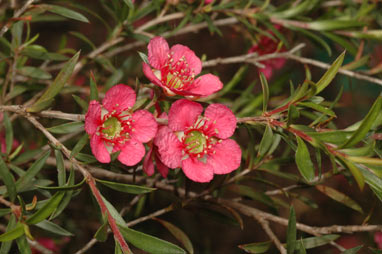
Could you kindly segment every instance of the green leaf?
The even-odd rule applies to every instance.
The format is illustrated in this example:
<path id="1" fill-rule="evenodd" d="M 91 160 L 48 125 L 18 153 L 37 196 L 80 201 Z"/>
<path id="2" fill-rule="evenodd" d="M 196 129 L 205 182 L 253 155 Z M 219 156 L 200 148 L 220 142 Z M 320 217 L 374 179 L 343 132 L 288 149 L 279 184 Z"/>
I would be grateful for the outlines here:
<path id="1" fill-rule="evenodd" d="M 119 225 L 120 230 L 125 239 L 136 247 L 145 251 L 149 253 L 158 254 L 186 254 L 186 252 L 181 248 L 171 243 L 149 235 L 134 230 L 124 226 Z"/>
<path id="2" fill-rule="evenodd" d="M 76 144 L 72 150 L 70 156 L 72 157 L 76 157 L 77 155 L 83 148 L 88 142 L 89 141 L 89 137 L 87 133 L 85 133 Z"/>
<path id="3" fill-rule="evenodd" d="M 85 100 L 78 96 L 73 94 L 72 96 L 78 105 L 86 112 L 88 109 L 89 103 L 85 101 Z"/>
<path id="4" fill-rule="evenodd" d="M 93 42 L 86 37 L 86 36 L 81 33 L 74 31 L 70 31 L 69 33 L 78 38 L 90 46 L 93 51 L 94 49 L 95 51 L 96 47 Z"/>
<path id="5" fill-rule="evenodd" d="M 38 160 L 36 160 L 26 172 L 26 174 L 19 178 L 16 182 L 16 187 L 18 191 L 22 191 L 25 187 L 27 184 L 31 183 L 33 178 L 37 175 L 40 170 L 41 170 L 50 154 L 50 151 L 46 151 Z"/>
<path id="6" fill-rule="evenodd" d="M 262 254 L 267 252 L 270 248 L 272 244 L 272 242 L 271 241 L 268 241 L 264 242 L 253 243 L 241 245 L 237 246 L 242 249 L 248 253 L 255 254 Z"/>
<path id="7" fill-rule="evenodd" d="M 329 85 L 332 80 L 333 80 L 342 64 L 345 54 L 345 52 L 343 52 L 333 63 L 331 66 L 325 73 L 321 78 L 316 84 L 317 89 L 315 94 L 317 94 L 319 93 Z"/>
<path id="8" fill-rule="evenodd" d="M 377 118 L 380 113 L 381 115 L 382 100 L 382 96 L 379 96 L 368 113 L 363 120 L 360 126 L 359 127 L 347 141 L 339 147 L 340 149 L 345 148 L 347 148 L 355 145 L 362 140 L 370 129 Z"/>
<path id="9" fill-rule="evenodd" d="M 295 250 L 296 244 L 296 215 L 293 206 L 291 206 L 290 211 L 289 219 L 288 223 L 287 234 L 287 242 L 286 240 L 287 248 L 287 254 L 293 254 Z"/>
<path id="10" fill-rule="evenodd" d="M 27 239 L 26 235 L 24 235 L 16 239 L 16 242 L 19 250 L 19 254 L 32 254 L 32 251 L 28 242 Z"/>
<path id="11" fill-rule="evenodd" d="M 8 254 L 12 246 L 12 241 L 8 241 L 6 242 L 1 243 L 0 254 Z M 16 216 L 12 213 L 9 219 L 9 221 L 5 232 L 9 232 L 12 229 L 17 225 Z"/>
<path id="12" fill-rule="evenodd" d="M 345 251 L 340 254 L 354 254 L 358 253 L 359 250 L 362 249 L 363 245 L 355 247 L 354 248 L 348 249 Z"/>
<path id="13" fill-rule="evenodd" d="M 0 217 L 4 217 L 3 216 L 8 214 L 12 212 L 13 211 L 9 208 L 0 208 Z"/>
<path id="14" fill-rule="evenodd" d="M 98 100 L 98 92 L 97 85 L 95 79 L 93 75 L 93 73 L 91 73 L 90 84 L 90 101 L 94 100 Z"/>
<path id="15" fill-rule="evenodd" d="M 301 106 L 310 108 L 323 113 L 329 116 L 334 117 L 336 116 L 334 112 L 330 109 L 328 108 L 312 102 L 299 102 L 298 105 Z"/>
<path id="16" fill-rule="evenodd" d="M 335 144 L 341 144 L 345 142 L 348 138 L 350 138 L 353 133 L 353 131 L 334 130 L 334 131 L 313 132 L 306 132 L 308 135 L 323 142 Z"/>
<path id="17" fill-rule="evenodd" d="M 296 151 L 295 158 L 296 163 L 299 170 L 301 174 L 307 182 L 312 182 L 315 176 L 315 172 L 313 164 L 310 156 L 309 151 L 306 145 L 302 139 L 300 137 L 296 136 L 298 146 Z"/>
<path id="18" fill-rule="evenodd" d="M 263 112 L 266 112 L 269 99 L 269 88 L 267 80 L 263 72 L 260 72 L 260 79 L 263 92 Z"/>
<path id="19" fill-rule="evenodd" d="M 270 15 L 273 17 L 284 19 L 288 19 L 293 17 L 298 16 L 312 10 L 319 1 L 320 0 L 312 0 L 308 1 L 303 1 L 299 3 L 299 4 L 295 6 L 291 6 L 285 10 L 279 12 L 273 13 Z"/>
<path id="20" fill-rule="evenodd" d="M 295 105 L 291 104 L 290 104 L 288 108 L 288 115 L 287 126 L 289 126 L 294 120 L 299 118 L 300 117 L 300 113 Z"/>
<path id="21" fill-rule="evenodd" d="M 10 171 L 3 160 L 1 156 L 0 157 L 0 174 L 1 178 L 5 185 L 7 189 L 7 192 L 10 198 L 11 203 L 12 202 L 15 200 L 17 193 L 17 191 L 14 178 Z"/>
<path id="22" fill-rule="evenodd" d="M 107 216 L 105 213 L 102 217 L 103 221 L 102 225 L 100 226 L 94 236 L 97 240 L 101 242 L 105 242 L 107 240 L 108 234 L 108 223 Z"/>
<path id="23" fill-rule="evenodd" d="M 340 237 L 340 235 L 330 234 L 332 235 L 326 235 L 315 237 L 311 237 L 305 238 L 300 241 L 297 241 L 296 248 L 298 250 L 300 249 L 302 245 L 306 248 L 304 249 L 309 249 L 325 245 L 331 242 L 332 241 L 334 241 Z"/>
<path id="24" fill-rule="evenodd" d="M 336 30 L 354 27 L 360 27 L 364 25 L 365 25 L 365 23 L 357 21 L 358 20 L 317 20 L 319 21 L 315 21 L 306 23 L 307 24 L 307 28 L 310 29 L 320 31 L 327 31 Z"/>
<path id="25" fill-rule="evenodd" d="M 39 6 L 47 8 L 47 10 L 56 14 L 72 19 L 84 22 L 89 23 L 89 20 L 83 15 L 77 12 L 61 6 L 44 4 Z"/>
<path id="26" fill-rule="evenodd" d="M 148 57 L 145 53 L 138 51 L 138 53 L 140 57 L 144 63 L 149 64 L 148 59 Z"/>
<path id="27" fill-rule="evenodd" d="M 0 235 L 0 242 L 4 242 L 13 240 L 19 237 L 24 234 L 24 226 L 22 223 L 18 222 L 15 227 L 8 231 L 3 234 Z"/>
<path id="28" fill-rule="evenodd" d="M 113 182 L 102 180 L 96 179 L 96 181 L 112 189 L 122 192 L 133 194 L 142 194 L 150 192 L 156 190 L 155 188 L 151 188 L 142 186 L 126 184 Z"/>
<path id="29" fill-rule="evenodd" d="M 275 205 L 272 199 L 268 197 L 268 196 L 261 192 L 256 191 L 251 187 L 243 185 L 235 184 L 236 185 L 232 185 L 228 186 L 228 190 L 229 190 L 238 194 L 244 196 L 251 198 L 251 199 L 259 201 L 271 207 L 274 207 Z"/>
<path id="30" fill-rule="evenodd" d="M 47 231 L 54 233 L 58 235 L 65 236 L 73 236 L 73 234 L 60 226 L 52 222 L 47 220 L 44 220 L 40 222 L 34 225 L 38 227 L 39 227 Z"/>
<path id="31" fill-rule="evenodd" d="M 362 189 L 363 191 L 364 185 L 365 180 L 363 175 L 358 167 L 352 162 L 344 158 L 341 160 L 350 171 L 355 179 L 361 191 Z"/>
<path id="32" fill-rule="evenodd" d="M 5 135 L 6 153 L 9 155 L 12 149 L 13 143 L 13 130 L 12 125 L 7 113 L 3 113 L 3 120 L 5 131 Z"/>
<path id="33" fill-rule="evenodd" d="M 57 134 L 63 134 L 76 132 L 83 129 L 84 123 L 82 122 L 69 122 L 71 123 L 67 123 L 52 127 L 46 129 L 49 131 L 49 132 Z"/>
<path id="34" fill-rule="evenodd" d="M 230 91 L 244 78 L 246 74 L 248 69 L 248 65 L 243 65 L 245 66 L 241 66 L 230 81 L 226 84 L 224 84 L 223 89 L 218 92 L 219 96 L 222 96 Z"/>
<path id="35" fill-rule="evenodd" d="M 258 156 L 262 157 L 263 156 L 268 152 L 270 147 L 272 146 L 273 142 L 273 133 L 271 127 L 267 124 L 265 128 L 265 130 L 261 141 L 259 147 Z"/>
<path id="36" fill-rule="evenodd" d="M 26 47 L 21 51 L 22 54 L 27 56 L 31 58 L 43 60 L 50 60 L 63 61 L 68 60 L 68 57 L 65 56 L 57 53 L 50 53 L 43 47 L 39 45 L 30 45 Z"/>
<path id="37" fill-rule="evenodd" d="M 45 108 L 40 105 L 44 102 L 46 103 L 51 100 L 59 93 L 71 76 L 71 75 L 78 60 L 80 53 L 81 52 L 77 52 L 64 66 L 57 76 L 53 82 L 44 93 L 32 106 L 27 109 L 30 112 L 37 112 Z M 42 104 L 46 107 L 50 105 L 48 105 Z"/>
<path id="38" fill-rule="evenodd" d="M 366 183 L 370 186 L 373 191 L 382 202 L 382 179 L 377 176 L 371 172 L 361 167 L 358 167 L 364 177 Z"/>
<path id="39" fill-rule="evenodd" d="M 66 171 L 64 163 L 64 159 L 63 155 L 61 151 L 56 149 L 54 152 L 55 152 L 56 161 L 56 165 L 58 173 L 57 177 L 58 179 L 58 184 L 59 186 L 63 186 L 65 184 L 66 178 Z"/>
<path id="40" fill-rule="evenodd" d="M 182 243 L 188 253 L 193 254 L 194 252 L 193 246 L 188 236 L 179 228 L 171 223 L 168 222 L 157 218 L 153 218 L 160 223 L 171 232 L 171 233 L 178 241 Z"/>
<path id="41" fill-rule="evenodd" d="M 50 79 L 52 78 L 51 74 L 39 68 L 34 67 L 30 66 L 26 66 L 18 69 L 18 70 L 22 75 L 38 79 Z"/>
<path id="42" fill-rule="evenodd" d="M 26 220 L 26 223 L 31 224 L 31 225 L 36 224 L 44 220 L 48 217 L 55 211 L 65 194 L 65 192 L 58 192 L 50 198 L 44 206 Z"/>
<path id="43" fill-rule="evenodd" d="M 126 222 L 124 220 L 120 214 L 111 203 L 102 196 L 102 198 L 107 208 L 110 213 L 111 216 L 113 217 L 117 224 L 127 226 Z"/>
<path id="44" fill-rule="evenodd" d="M 27 108 L 27 111 L 30 112 L 39 112 L 49 107 L 54 101 L 54 99 L 52 98 L 50 99 L 42 100 L 33 104 L 32 107 Z"/>
<path id="45" fill-rule="evenodd" d="M 53 219 L 60 215 L 69 203 L 72 197 L 74 190 L 64 191 L 65 194 L 62 200 L 55 211 L 54 212 L 50 217 L 50 219 Z M 68 186 L 74 185 L 75 181 L 75 174 L 73 168 L 70 172 L 68 180 L 66 184 Z"/>
<path id="46" fill-rule="evenodd" d="M 73 185 L 67 185 L 67 184 L 60 186 L 42 186 L 36 185 L 36 187 L 41 189 L 48 190 L 65 191 L 73 190 L 81 188 L 84 183 L 85 183 L 86 179 L 84 178 L 80 183 Z"/>
<path id="47" fill-rule="evenodd" d="M 361 213 L 363 213 L 363 211 L 361 207 L 352 199 L 346 195 L 330 187 L 322 185 L 315 185 L 316 189 L 334 200 L 343 204 Z"/>

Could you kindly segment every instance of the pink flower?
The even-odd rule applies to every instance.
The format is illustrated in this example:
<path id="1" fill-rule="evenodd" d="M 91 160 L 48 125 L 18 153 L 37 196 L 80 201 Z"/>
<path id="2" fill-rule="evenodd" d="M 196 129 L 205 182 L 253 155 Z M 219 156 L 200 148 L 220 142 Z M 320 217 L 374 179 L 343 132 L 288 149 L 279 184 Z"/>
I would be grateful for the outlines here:
<path id="1" fill-rule="evenodd" d="M 233 140 L 228 138 L 232 136 L 236 127 L 236 118 L 230 109 L 221 104 L 212 104 L 207 107 L 203 116 L 200 116 L 204 108 L 199 104 L 185 99 L 181 99 L 172 104 L 168 116 L 168 125 L 160 128 L 154 141 L 155 145 L 157 145 L 161 161 L 167 166 L 171 168 L 176 168 L 181 167 L 186 176 L 190 179 L 197 182 L 208 182 L 212 180 L 214 174 L 226 174 L 231 172 L 239 167 L 241 159 L 241 150 L 238 144 Z"/>
<path id="2" fill-rule="evenodd" d="M 153 175 L 155 166 L 154 167 L 154 162 L 159 173 L 165 178 L 167 177 L 169 170 L 167 166 L 163 164 L 163 163 L 160 159 L 158 148 L 154 143 L 150 143 L 152 144 L 149 144 L 150 148 L 149 151 L 144 159 L 143 165 L 143 169 L 145 173 L 149 176 Z M 158 117 L 164 119 L 168 119 L 167 114 L 163 113 Z M 160 125 L 159 130 L 164 127 L 165 126 L 161 126 Z M 156 136 L 154 140 L 157 138 Z"/>
<path id="3" fill-rule="evenodd" d="M 55 253 L 60 253 L 58 252 L 59 248 L 58 246 L 55 242 L 55 241 L 50 238 L 40 238 L 36 240 L 38 241 L 37 242 L 43 246 L 47 249 L 48 249 L 54 252 Z M 34 248 L 32 248 L 32 254 L 40 254 L 41 252 Z"/>
<path id="4" fill-rule="evenodd" d="M 267 54 L 274 53 L 278 51 L 278 42 L 273 41 L 272 39 L 266 36 L 261 36 L 257 45 L 252 46 L 248 52 L 249 53 L 257 52 L 259 56 Z M 265 65 L 265 68 L 260 69 L 261 72 L 263 72 L 266 78 L 269 79 L 271 78 L 274 71 L 275 70 L 281 69 L 284 65 L 287 59 L 283 58 L 273 58 L 275 59 L 271 59 L 260 62 Z M 280 30 L 281 26 L 276 26 L 276 29 Z M 285 47 L 282 47 L 280 51 L 285 51 Z M 268 31 L 272 34 L 274 34 L 272 32 Z"/>
<path id="5" fill-rule="evenodd" d="M 382 232 L 376 232 L 374 235 L 374 240 L 378 247 L 378 249 L 382 249 Z"/>
<path id="6" fill-rule="evenodd" d="M 114 86 L 106 93 L 101 105 L 95 100 L 91 101 L 85 119 L 85 130 L 91 136 L 90 145 L 93 153 L 97 160 L 103 163 L 110 163 L 110 153 L 113 152 L 121 151 L 118 156 L 118 160 L 128 166 L 136 165 L 143 157 L 145 153 L 145 149 L 142 143 L 149 142 L 155 135 L 157 131 L 157 124 L 152 114 L 145 110 L 139 110 L 133 113 L 132 108 L 136 100 L 136 95 L 133 89 L 128 86 L 123 84 L 119 84 Z"/>
<path id="7" fill-rule="evenodd" d="M 202 65 L 201 60 L 196 56 L 194 52 L 187 47 L 179 44 L 175 45 L 169 49 L 169 46 L 165 39 L 161 37 L 155 37 L 150 42 L 148 46 L 148 60 L 150 65 L 143 63 L 143 71 L 147 78 L 156 85 L 160 86 L 168 96 L 173 96 L 176 94 L 184 96 L 193 96 L 198 97 L 210 95 L 218 91 L 224 86 L 217 76 L 210 74 L 206 74 L 196 78 L 194 77 L 201 72 Z"/>

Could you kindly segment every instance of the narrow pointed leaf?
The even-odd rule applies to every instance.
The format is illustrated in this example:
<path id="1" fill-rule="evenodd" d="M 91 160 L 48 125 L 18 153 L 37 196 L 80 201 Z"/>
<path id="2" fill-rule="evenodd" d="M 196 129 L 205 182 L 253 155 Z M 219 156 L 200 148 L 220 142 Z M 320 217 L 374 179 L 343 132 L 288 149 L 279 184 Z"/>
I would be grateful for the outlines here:
<path id="1" fill-rule="evenodd" d="M 78 96 L 73 94 L 72 96 L 78 105 L 85 111 L 89 110 L 88 109 L 89 103 L 85 101 L 85 100 Z"/>
<path id="2" fill-rule="evenodd" d="M 150 192 L 156 190 L 155 188 L 151 188 L 142 186 L 126 184 L 113 182 L 102 180 L 97 179 L 97 183 L 98 182 L 112 189 L 122 192 L 134 194 L 142 194 Z"/>
<path id="3" fill-rule="evenodd" d="M 31 224 L 31 225 L 36 224 L 44 220 L 48 217 L 55 211 L 65 194 L 65 192 L 58 192 L 49 199 L 49 200 L 44 206 L 26 220 L 26 223 Z"/>
<path id="4" fill-rule="evenodd" d="M 340 254 L 354 254 L 358 253 L 359 250 L 362 249 L 363 245 L 355 247 L 354 248 L 348 249 L 345 251 Z"/>
<path id="5" fill-rule="evenodd" d="M 260 79 L 263 92 L 263 112 L 266 112 L 269 99 L 269 88 L 267 80 L 263 72 L 260 72 Z"/>
<path id="6" fill-rule="evenodd" d="M 287 234 L 287 240 L 286 245 L 287 243 L 287 254 L 293 254 L 295 250 L 296 242 L 296 215 L 293 206 L 291 206 L 290 211 L 289 219 L 288 223 Z"/>
<path id="7" fill-rule="evenodd" d="M 65 168 L 63 155 L 61 151 L 59 150 L 55 150 L 56 164 L 57 169 L 58 173 L 57 177 L 58 179 L 58 184 L 59 186 L 63 186 L 65 184 L 66 178 L 66 172 Z"/>
<path id="8" fill-rule="evenodd" d="M 300 249 L 302 245 L 306 248 L 304 249 L 309 249 L 325 245 L 331 242 L 332 241 L 334 241 L 340 237 L 340 235 L 333 234 L 331 235 L 326 235 L 315 237 L 311 237 L 305 238 L 300 241 L 298 241 L 296 245 L 296 249 L 298 250 Z"/>
<path id="9" fill-rule="evenodd" d="M 88 142 L 89 140 L 89 135 L 85 133 L 76 144 L 73 148 L 70 155 L 72 157 L 76 157 L 77 155 L 83 148 Z"/>
<path id="10" fill-rule="evenodd" d="M 47 220 L 44 220 L 34 225 L 41 228 L 47 231 L 54 233 L 58 235 L 65 236 L 72 236 L 73 234 L 60 226 L 52 222 Z"/>
<path id="11" fill-rule="evenodd" d="M 36 160 L 26 172 L 26 174 L 19 178 L 16 182 L 16 186 L 18 191 L 23 190 L 25 186 L 31 182 L 33 178 L 37 175 L 44 165 L 46 161 L 50 154 L 50 151 L 46 151 L 38 160 Z"/>
<path id="12" fill-rule="evenodd" d="M 251 243 L 249 244 L 239 245 L 238 247 L 242 249 L 248 253 L 255 254 L 260 254 L 267 253 L 267 252 L 270 248 L 272 244 L 271 240 L 266 242 Z"/>
<path id="13" fill-rule="evenodd" d="M 50 79 L 52 78 L 51 74 L 47 72 L 42 70 L 42 69 L 30 66 L 27 66 L 23 67 L 18 70 L 22 75 L 38 79 Z"/>
<path id="14" fill-rule="evenodd" d="M 83 15 L 77 12 L 67 8 L 61 6 L 53 5 L 49 5 L 45 4 L 47 5 L 43 5 L 47 10 L 54 13 L 65 17 L 83 22 L 89 23 L 89 20 Z"/>
<path id="15" fill-rule="evenodd" d="M 352 199 L 346 195 L 330 187 L 322 185 L 315 185 L 316 189 L 334 200 L 343 204 L 361 213 L 363 213 L 363 211 L 361 207 Z"/>
<path id="16" fill-rule="evenodd" d="M 52 127 L 46 129 L 49 131 L 49 132 L 57 134 L 63 134 L 76 132 L 82 129 L 83 129 L 84 123 L 82 122 L 69 122 L 71 123 L 67 123 Z"/>
<path id="17" fill-rule="evenodd" d="M 90 101 L 94 100 L 98 100 L 98 92 L 97 85 L 95 81 L 95 79 L 93 75 L 93 73 L 91 73 L 90 84 Z"/>
<path id="18" fill-rule="evenodd" d="M 168 229 L 171 233 L 185 248 L 188 253 L 193 254 L 194 252 L 193 246 L 188 236 L 179 228 L 171 223 L 168 222 L 157 218 L 155 218 L 155 220 L 162 224 L 162 225 Z"/>
<path id="19" fill-rule="evenodd" d="M 7 113 L 3 113 L 3 120 L 5 131 L 5 135 L 6 153 L 9 154 L 10 154 L 12 149 L 13 143 L 13 130 L 12 125 Z"/>
<path id="20" fill-rule="evenodd" d="M 16 242 L 19 250 L 19 254 L 32 254 L 32 251 L 28 242 L 26 235 L 24 235 L 16 239 Z"/>
<path id="21" fill-rule="evenodd" d="M 306 145 L 302 139 L 300 137 L 296 136 L 297 141 L 298 145 L 295 156 L 295 160 L 298 168 L 301 174 L 307 182 L 312 182 L 315 176 L 315 172 L 313 164 L 310 156 L 309 151 Z"/>
<path id="22" fill-rule="evenodd" d="M 8 254 L 12 246 L 12 241 L 8 241 L 6 242 L 2 242 L 1 245 L 0 250 L 0 254 Z M 16 217 L 14 214 L 11 214 L 6 230 L 6 232 L 8 232 L 14 228 L 17 224 Z"/>
<path id="23" fill-rule="evenodd" d="M 156 254 L 186 254 L 186 252 L 181 248 L 169 242 L 160 239 L 129 228 L 124 226 L 119 225 L 120 230 L 125 239 L 136 247 L 145 251 L 149 253 Z"/>
<path id="24" fill-rule="evenodd" d="M 8 231 L 3 234 L 0 235 L 0 242 L 4 242 L 13 240 L 19 237 L 24 234 L 24 228 L 23 224 L 19 223 L 17 223 L 17 225 L 15 227 Z"/>
<path id="25" fill-rule="evenodd" d="M 364 187 L 364 183 L 365 181 L 364 176 L 361 172 L 359 168 L 352 162 L 348 160 L 344 159 L 343 161 L 346 167 L 349 169 L 357 183 L 361 191 Z"/>
<path id="26" fill-rule="evenodd" d="M 84 178 L 80 183 L 73 185 L 54 186 L 41 186 L 37 185 L 35 186 L 41 189 L 48 190 L 66 191 L 73 190 L 81 188 L 84 183 L 85 183 L 86 179 Z"/>
<path id="27" fill-rule="evenodd" d="M 333 63 L 331 66 L 325 73 L 321 78 L 316 84 L 317 89 L 315 93 L 316 94 L 320 93 L 321 91 L 327 87 L 337 74 L 338 70 L 341 66 L 345 55 L 345 52 L 343 52 Z"/>
<path id="28" fill-rule="evenodd" d="M 259 146 L 259 150 L 258 152 L 259 156 L 264 156 L 269 150 L 269 149 L 273 143 L 273 132 L 270 126 L 268 125 L 267 124 L 261 141 Z"/>
<path id="29" fill-rule="evenodd" d="M 39 99 L 29 108 L 28 109 L 29 112 L 37 112 L 45 108 L 41 106 L 42 102 L 47 102 L 53 99 L 61 90 L 67 82 L 71 76 L 75 66 L 78 60 L 80 52 L 77 52 L 64 66 L 57 76 L 53 82 Z M 44 105 L 45 107 L 50 106 L 48 105 Z"/>
<path id="30" fill-rule="evenodd" d="M 12 203 L 15 199 L 17 194 L 15 182 L 14 178 L 12 174 L 3 160 L 1 156 L 0 157 L 0 176 L 5 185 L 7 189 L 7 192 Z"/>
<path id="31" fill-rule="evenodd" d="M 370 129 L 377 118 L 380 113 L 381 115 L 382 101 L 382 96 L 379 96 L 368 113 L 363 120 L 360 126 L 359 127 L 347 141 L 339 147 L 340 149 L 345 148 L 347 148 L 355 145 L 362 140 Z"/>

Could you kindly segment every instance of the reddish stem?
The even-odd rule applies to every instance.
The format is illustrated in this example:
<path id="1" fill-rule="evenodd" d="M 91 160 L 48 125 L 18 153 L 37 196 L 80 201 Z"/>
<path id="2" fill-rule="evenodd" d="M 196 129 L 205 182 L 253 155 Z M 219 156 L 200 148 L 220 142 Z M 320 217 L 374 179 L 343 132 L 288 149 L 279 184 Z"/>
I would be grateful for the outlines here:
<path id="1" fill-rule="evenodd" d="M 111 215 L 104 202 L 100 193 L 95 184 L 95 180 L 94 179 L 90 174 L 87 179 L 87 182 L 90 188 L 100 207 L 102 214 L 107 214 L 109 224 L 112 231 L 116 239 L 119 243 L 122 249 L 123 253 L 132 253 L 122 235 L 114 219 Z"/>

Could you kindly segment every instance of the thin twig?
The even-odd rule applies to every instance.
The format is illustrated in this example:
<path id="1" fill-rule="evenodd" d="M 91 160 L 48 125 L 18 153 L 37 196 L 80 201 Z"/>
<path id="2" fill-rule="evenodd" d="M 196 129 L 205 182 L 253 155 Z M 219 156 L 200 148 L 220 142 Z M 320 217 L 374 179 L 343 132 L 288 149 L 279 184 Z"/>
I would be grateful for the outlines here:
<path id="1" fill-rule="evenodd" d="M 254 216 L 255 218 L 260 224 L 266 233 L 270 238 L 272 241 L 276 246 L 280 252 L 282 254 L 286 254 L 287 252 L 285 248 L 277 237 L 273 232 L 269 226 L 269 222 L 259 216 Z"/>
<path id="2" fill-rule="evenodd" d="M 23 14 L 32 4 L 35 0 L 28 0 L 20 9 L 16 11 L 13 17 L 13 19 L 17 18 Z M 4 26 L 0 31 L 0 37 L 4 35 L 5 32 L 7 32 L 10 26 L 10 24 L 8 23 L 4 25 Z"/>

